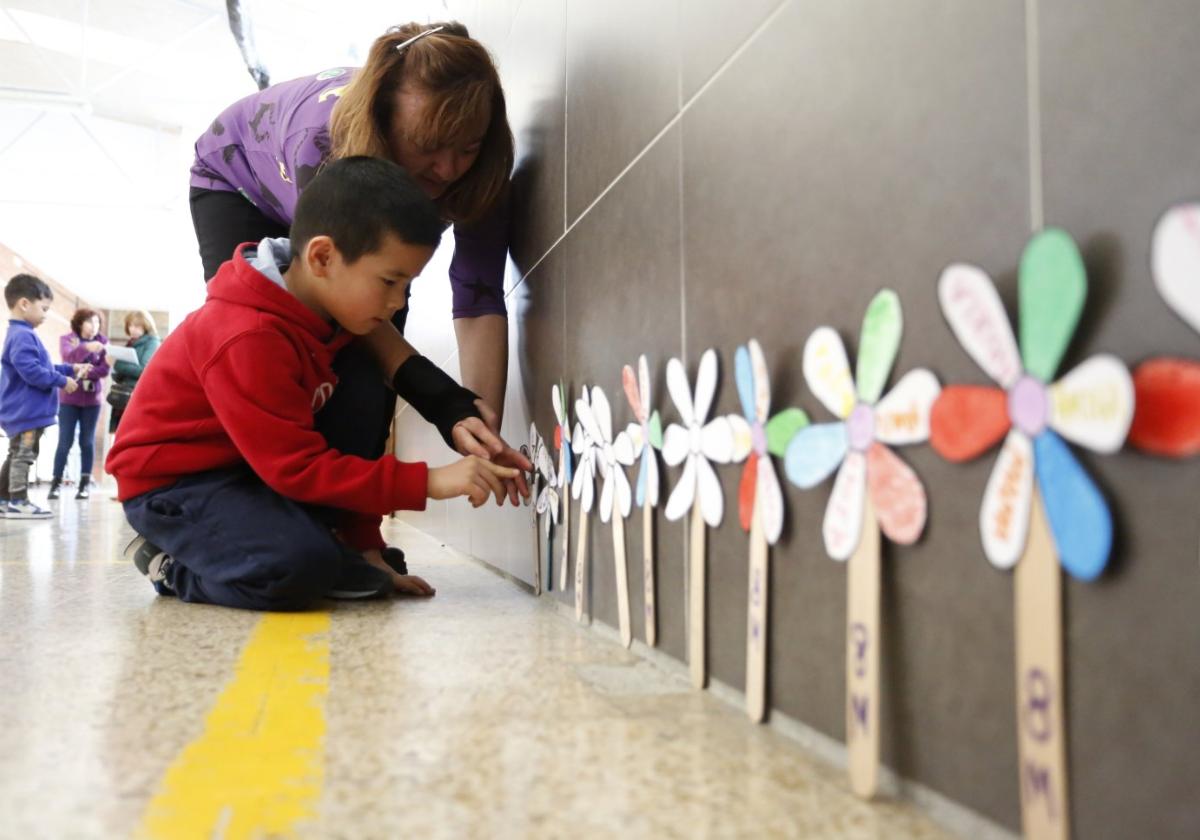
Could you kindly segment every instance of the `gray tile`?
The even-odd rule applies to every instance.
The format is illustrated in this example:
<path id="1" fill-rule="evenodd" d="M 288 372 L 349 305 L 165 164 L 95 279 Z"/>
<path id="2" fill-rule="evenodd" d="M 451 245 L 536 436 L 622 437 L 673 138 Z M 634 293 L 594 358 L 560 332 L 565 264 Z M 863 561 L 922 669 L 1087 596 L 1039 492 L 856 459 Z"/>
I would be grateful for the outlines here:
<path id="1" fill-rule="evenodd" d="M 565 34 L 566 0 L 525 0 L 516 12 L 508 39 L 500 55 L 500 69 L 506 96 L 510 122 L 516 143 L 516 163 L 513 177 L 514 197 L 512 254 L 518 265 L 526 269 L 536 263 L 562 234 L 564 229 L 565 131 L 565 96 L 566 74 Z"/>
<path id="2" fill-rule="evenodd" d="M 1167 307 L 1153 287 L 1149 258 L 1152 227 L 1168 206 L 1200 196 L 1200 104 L 1188 92 L 1200 68 L 1195 46 L 1200 30 L 1195 5 L 1184 0 L 1161 0 L 1133 8 L 1113 0 L 1086 2 L 1041 3 L 1040 36 L 1045 222 L 1066 229 L 1079 242 L 1089 272 L 1089 297 L 1083 320 L 1062 370 L 1094 352 L 1113 352 L 1133 364 L 1157 354 L 1200 358 L 1200 337 Z M 1108 495 L 1118 528 L 1115 566 L 1100 583 L 1066 587 L 1069 707 L 1074 832 L 1086 837 L 1193 836 L 1200 833 L 1200 818 L 1188 780 L 1200 777 L 1200 758 L 1183 732 L 1195 732 L 1192 698 L 1200 695 L 1200 670 L 1178 666 L 1194 659 L 1200 635 L 1192 618 L 1200 589 L 1195 570 L 1197 547 L 1196 489 L 1200 467 L 1195 461 L 1172 465 L 1129 453 L 1083 459 Z M 1114 690 L 1114 679 L 1125 683 L 1125 690 Z"/>
<path id="3" fill-rule="evenodd" d="M 685 103 L 694 95 L 728 57 L 740 47 L 751 34 L 772 12 L 783 4 L 783 0 L 744 0 L 736 5 L 720 0 L 693 0 L 680 4 L 680 23 L 682 78 L 682 98 Z"/>
<path id="4" fill-rule="evenodd" d="M 638 354 L 647 354 L 653 378 L 653 401 L 662 411 L 667 405 L 664 373 L 666 360 L 681 351 L 679 206 L 678 199 L 679 158 L 677 133 L 672 131 L 661 140 L 565 239 L 568 325 L 566 336 L 567 383 L 577 397 L 581 385 L 601 385 L 612 404 L 615 430 L 634 420 L 621 386 L 622 365 L 636 365 Z M 675 656 L 683 657 L 682 524 L 665 522 L 660 515 L 657 524 L 657 564 L 660 644 Z M 594 511 L 591 524 L 591 589 L 596 617 L 608 624 L 618 625 L 610 526 L 602 525 Z M 629 519 L 626 537 L 632 623 L 635 636 L 644 639 L 640 514 L 639 510 Z M 573 528 L 580 521 L 573 513 Z"/>
<path id="5" fill-rule="evenodd" d="M 640 3 L 635 0 L 574 0 L 568 4 L 567 19 L 568 72 L 567 77 L 567 206 L 569 223 L 575 219 L 670 120 L 678 110 L 678 60 L 677 11 L 675 2 Z"/>
<path id="6" fill-rule="evenodd" d="M 800 365 L 803 344 L 814 328 L 825 323 L 839 330 L 853 359 L 865 305 L 881 286 L 897 289 L 905 306 L 906 336 L 892 376 L 928 364 L 947 381 L 979 381 L 981 376 L 942 323 L 934 292 L 939 272 L 952 260 L 969 260 L 1000 274 L 1008 286 L 1028 229 L 1024 25 L 1020 5 L 892 4 L 861 0 L 837 4 L 791 4 L 683 116 L 686 338 L 692 360 L 708 345 L 720 349 L 725 379 L 718 408 L 738 411 L 731 366 L 733 349 L 752 335 L 762 341 L 774 380 L 774 409 L 799 404 L 819 421 L 832 419 L 806 391 Z M 990 462 L 951 468 L 922 447 L 901 453 L 921 475 L 930 495 L 931 519 L 924 542 L 915 549 L 885 549 L 884 760 L 903 773 L 1011 826 L 1017 815 L 1015 737 L 1012 729 L 1010 584 L 988 567 L 977 542 L 977 513 Z M 838 738 L 843 738 L 845 569 L 826 558 L 819 533 L 831 483 L 806 493 L 787 487 L 789 526 L 773 558 L 769 699 L 773 706 Z M 713 674 L 735 685 L 743 685 L 747 540 L 733 518 L 710 536 L 711 602 Z M 721 471 L 727 499 L 736 499 L 737 469 Z"/>

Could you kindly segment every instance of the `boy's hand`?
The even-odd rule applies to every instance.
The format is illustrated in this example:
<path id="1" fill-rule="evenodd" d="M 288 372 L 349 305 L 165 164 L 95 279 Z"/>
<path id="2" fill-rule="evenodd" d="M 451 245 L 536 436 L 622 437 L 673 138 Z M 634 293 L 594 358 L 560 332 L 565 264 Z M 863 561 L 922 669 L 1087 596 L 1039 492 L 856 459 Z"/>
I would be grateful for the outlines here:
<path id="1" fill-rule="evenodd" d="M 381 553 L 377 548 L 363 552 L 364 560 L 388 573 L 392 579 L 396 591 L 403 594 L 430 597 L 436 594 L 436 590 L 421 577 L 413 575 L 398 575 L 383 559 Z"/>
<path id="2" fill-rule="evenodd" d="M 489 495 L 494 495 L 498 505 L 502 505 L 505 497 L 504 481 L 514 479 L 519 475 L 519 469 L 501 466 L 475 455 L 470 455 L 453 464 L 428 470 L 427 497 L 434 499 L 447 499 L 463 496 L 467 496 L 473 507 L 478 508 L 486 502 Z"/>
<path id="3" fill-rule="evenodd" d="M 504 482 L 506 494 L 514 506 L 519 506 L 518 494 L 528 500 L 531 496 L 525 474 L 533 471 L 533 465 L 527 458 L 507 444 L 496 431 L 498 416 L 483 400 L 476 400 L 475 405 L 480 412 L 481 418 L 466 418 L 455 425 L 452 431 L 452 437 L 460 454 L 478 456 L 503 466 L 513 467 L 519 470 L 515 478 Z"/>
<path id="4" fill-rule="evenodd" d="M 63 387 L 64 391 L 69 394 L 73 393 L 78 390 L 78 384 L 76 380 L 72 378 L 67 378 L 66 383 Z"/>

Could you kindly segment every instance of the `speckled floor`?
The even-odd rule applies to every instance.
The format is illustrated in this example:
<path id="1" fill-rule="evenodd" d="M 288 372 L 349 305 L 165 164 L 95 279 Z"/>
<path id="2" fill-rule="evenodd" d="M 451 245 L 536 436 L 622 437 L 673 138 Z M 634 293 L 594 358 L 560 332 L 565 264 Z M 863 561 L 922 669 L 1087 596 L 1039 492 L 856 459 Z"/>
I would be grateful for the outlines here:
<path id="1" fill-rule="evenodd" d="M 295 655 L 310 667 L 288 684 L 288 668 L 268 667 L 262 695 L 254 695 L 250 647 L 272 662 L 278 642 L 260 638 L 261 614 L 188 605 L 156 595 L 118 553 L 130 536 L 119 507 L 102 493 L 85 503 L 64 498 L 52 522 L 0 522 L 0 835 L 7 837 L 191 836 L 410 837 L 703 837 L 936 838 L 946 834 L 907 804 L 860 802 L 849 793 L 840 774 L 772 731 L 752 725 L 736 710 L 570 621 L 517 586 L 402 524 L 389 525 L 390 536 L 439 590 L 435 599 L 330 605 L 322 631 L 304 638 Z M 241 741 L 213 741 L 217 704 L 251 706 Z M 236 775 L 236 801 L 216 804 L 212 820 L 200 801 Z M 196 743 L 237 743 L 224 752 L 188 751 Z M 266 741 L 275 752 L 265 757 L 251 754 Z M 302 702 L 313 715 L 292 715 Z M 306 700 L 288 700 L 298 688 Z"/>

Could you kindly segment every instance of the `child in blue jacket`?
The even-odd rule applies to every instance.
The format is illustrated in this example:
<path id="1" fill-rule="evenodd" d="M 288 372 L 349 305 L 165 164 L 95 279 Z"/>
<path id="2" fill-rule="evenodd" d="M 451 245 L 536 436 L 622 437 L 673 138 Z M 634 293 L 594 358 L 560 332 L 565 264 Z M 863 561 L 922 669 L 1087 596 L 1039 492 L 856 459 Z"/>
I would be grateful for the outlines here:
<path id="1" fill-rule="evenodd" d="M 90 366 L 86 364 L 53 365 L 48 352 L 33 330 L 46 319 L 54 294 L 43 280 L 28 274 L 17 274 L 6 284 L 4 296 L 11 315 L 0 361 L 0 426 L 9 438 L 9 453 L 0 471 L 0 514 L 9 519 L 49 518 L 53 514 L 28 500 L 28 472 L 37 457 L 40 439 L 45 427 L 56 423 L 59 387 L 72 394 L 78 387 L 77 378 L 85 374 Z"/>

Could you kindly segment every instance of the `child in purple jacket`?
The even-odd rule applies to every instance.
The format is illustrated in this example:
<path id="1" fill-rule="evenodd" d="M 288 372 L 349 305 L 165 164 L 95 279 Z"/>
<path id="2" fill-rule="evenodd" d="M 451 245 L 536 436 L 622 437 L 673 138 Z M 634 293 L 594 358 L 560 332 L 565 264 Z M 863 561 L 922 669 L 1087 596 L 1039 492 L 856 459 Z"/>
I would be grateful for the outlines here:
<path id="1" fill-rule="evenodd" d="M 60 338 L 61 357 L 64 363 L 79 363 L 91 365 L 89 372 L 79 379 L 78 388 L 72 392 L 61 390 L 59 397 L 59 437 L 55 455 L 52 481 L 47 499 L 58 500 L 68 455 L 75 441 L 77 427 L 80 452 L 80 477 L 75 499 L 89 498 L 94 455 L 95 433 L 101 408 L 102 380 L 109 374 L 109 366 L 105 353 L 106 338 L 100 333 L 102 317 L 93 310 L 81 307 L 71 318 L 71 331 Z"/>

